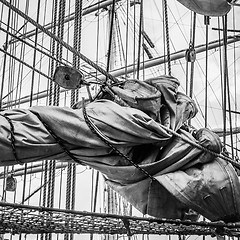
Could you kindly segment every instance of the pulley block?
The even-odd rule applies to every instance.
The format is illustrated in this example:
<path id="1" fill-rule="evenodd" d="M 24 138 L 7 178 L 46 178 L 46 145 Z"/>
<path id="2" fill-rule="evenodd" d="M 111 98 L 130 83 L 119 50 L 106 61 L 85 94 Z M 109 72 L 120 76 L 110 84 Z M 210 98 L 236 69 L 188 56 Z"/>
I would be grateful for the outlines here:
<path id="1" fill-rule="evenodd" d="M 66 89 L 76 89 L 81 88 L 82 85 L 90 85 L 84 79 L 84 74 L 80 71 L 72 67 L 68 66 L 58 66 L 55 71 L 53 78 L 53 81 L 57 83 L 60 86 Z"/>
<path id="2" fill-rule="evenodd" d="M 187 62 L 195 62 L 196 58 L 196 52 L 194 48 L 190 48 L 188 49 L 187 49 L 185 54 L 185 58 Z"/>
<path id="3" fill-rule="evenodd" d="M 13 175 L 11 175 L 7 177 L 6 180 L 6 191 L 16 191 L 17 182 L 16 178 L 13 177 Z"/>

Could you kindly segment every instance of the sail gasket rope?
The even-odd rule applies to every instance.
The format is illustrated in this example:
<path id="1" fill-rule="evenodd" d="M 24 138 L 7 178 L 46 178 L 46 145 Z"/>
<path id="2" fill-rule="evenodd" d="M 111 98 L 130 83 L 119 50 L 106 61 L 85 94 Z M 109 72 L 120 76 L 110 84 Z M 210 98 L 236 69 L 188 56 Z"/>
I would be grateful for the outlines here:
<path id="1" fill-rule="evenodd" d="M 0 113 L 1 116 L 5 118 L 8 122 L 10 126 L 10 137 L 12 150 L 14 158 L 14 159 L 17 163 L 22 165 L 23 163 L 23 162 L 19 160 L 17 155 L 15 142 L 14 131 L 14 126 L 11 119 L 4 114 L 2 114 Z"/>
<path id="2" fill-rule="evenodd" d="M 176 132 L 162 125 L 161 126 L 162 128 L 177 137 L 178 137 L 184 141 L 194 146 L 199 149 L 211 154 L 216 157 L 218 157 L 230 163 L 237 168 L 240 169 L 240 164 L 237 162 L 226 156 L 222 154 L 217 153 L 208 149 L 204 147 L 198 143 L 192 141 L 187 138 L 182 136 Z"/>
<path id="3" fill-rule="evenodd" d="M 67 155 L 75 162 L 82 165 L 86 165 L 83 163 L 72 154 L 67 148 L 64 143 L 64 140 L 57 136 L 52 130 L 47 123 L 44 122 L 41 117 L 38 113 L 32 113 L 37 116 L 39 120 L 44 126 L 46 129 L 51 135 L 59 145 L 66 154 Z"/>
<path id="4" fill-rule="evenodd" d="M 90 119 L 87 114 L 84 102 L 84 98 L 82 102 L 83 115 L 86 122 L 91 131 L 99 137 L 102 141 L 119 155 L 129 162 L 152 180 L 156 180 L 155 178 L 137 164 L 133 162 L 130 158 L 122 153 L 115 147 L 110 143 L 104 135 Z M 230 163 L 237 168 L 240 169 L 240 164 L 228 157 L 210 150 L 204 147 L 198 143 L 192 141 L 187 138 L 182 136 L 176 132 L 162 125 L 160 126 L 166 131 L 179 138 L 197 148 L 211 154 L 216 157 L 218 157 Z"/>
<path id="5" fill-rule="evenodd" d="M 10 3 L 5 0 L 0 0 L 0 2 L 7 6 L 12 10 L 28 21 L 36 27 L 62 45 L 67 49 L 78 56 L 87 63 L 104 75 L 110 79 L 115 82 L 119 82 L 119 80 L 103 69 L 98 65 L 89 59 L 81 53 L 62 40 L 60 39 L 42 26 L 27 15 L 14 6 Z M 239 169 L 240 169 L 240 164 L 225 156 L 216 153 L 205 148 L 200 145 L 193 142 L 191 143 L 195 145 L 195 146 L 214 155 L 215 156 L 219 157 L 229 162 L 233 165 Z M 173 131 L 169 129 L 165 130 L 169 131 L 175 135 L 179 135 Z M 65 149 L 67 150 L 66 154 L 68 152 L 71 154 L 68 150 L 69 149 Z M 76 163 L 80 160 L 76 159 Z M 181 136 L 178 137 L 182 138 Z"/>
<path id="6" fill-rule="evenodd" d="M 153 181 L 157 180 L 144 169 L 139 166 L 139 165 L 135 163 L 127 156 L 121 152 L 114 146 L 108 141 L 104 135 L 91 120 L 88 116 L 86 111 L 85 102 L 83 98 L 82 103 L 82 109 L 84 118 L 86 123 L 91 131 L 99 138 L 108 146 L 116 153 L 120 156 L 126 160 L 132 165 L 142 172 L 142 173 L 148 177 Z"/>
<path id="7" fill-rule="evenodd" d="M 120 156 L 122 157 L 134 166 L 152 180 L 157 180 L 145 170 L 135 163 L 127 156 L 122 153 L 108 141 L 107 141 L 105 136 L 90 119 L 87 114 L 84 99 L 83 99 L 82 103 L 83 115 L 86 123 L 92 132 L 96 135 L 108 146 L 115 152 Z M 222 158 L 224 160 L 229 162 L 234 166 L 240 169 L 240 164 L 230 158 L 212 151 L 204 147 L 199 144 L 188 139 L 184 137 L 172 130 L 162 125 L 161 126 L 163 129 L 180 138 L 184 141 L 196 147 L 197 148 L 209 153 L 216 157 Z M 64 144 L 64 140 L 57 136 L 48 125 L 48 124 L 43 121 L 38 113 L 32 113 L 37 116 L 39 120 L 59 145 L 66 154 L 75 162 L 79 164 L 84 165 L 81 161 L 74 156 L 66 147 Z M 14 133 L 14 127 L 12 122 L 10 118 L 9 118 L 3 114 L 0 113 L 0 115 L 6 119 L 9 122 L 10 126 L 11 144 L 15 161 L 19 164 L 23 164 L 23 162 L 18 159 L 16 149 Z"/>

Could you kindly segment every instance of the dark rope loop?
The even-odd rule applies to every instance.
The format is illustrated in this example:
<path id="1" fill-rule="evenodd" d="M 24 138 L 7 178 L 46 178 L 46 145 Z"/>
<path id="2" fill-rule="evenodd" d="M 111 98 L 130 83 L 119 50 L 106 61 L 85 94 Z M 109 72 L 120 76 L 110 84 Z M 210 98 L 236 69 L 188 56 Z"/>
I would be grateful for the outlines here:
<path id="1" fill-rule="evenodd" d="M 19 160 L 17 155 L 15 141 L 16 143 L 14 135 L 14 126 L 10 118 L 8 117 L 4 114 L 0 114 L 2 116 L 7 120 L 10 126 L 11 143 L 12 151 L 13 151 L 14 159 L 17 163 L 22 165 L 24 164 L 23 162 Z"/>
<path id="2" fill-rule="evenodd" d="M 75 162 L 79 164 L 84 165 L 81 161 L 74 156 L 66 147 L 64 144 L 64 140 L 63 140 L 55 134 L 52 130 L 48 125 L 48 124 L 43 121 L 38 113 L 32 113 L 35 114 L 37 116 L 40 121 L 44 126 L 46 129 L 59 145 L 66 154 Z"/>
<path id="3" fill-rule="evenodd" d="M 114 146 L 108 141 L 107 141 L 105 136 L 104 135 L 98 128 L 89 118 L 86 111 L 84 99 L 83 99 L 82 103 L 83 115 L 86 123 L 91 131 L 100 139 L 109 147 L 116 153 L 121 157 L 126 160 L 132 165 L 134 166 L 153 181 L 157 180 L 152 176 L 145 170 L 142 168 L 137 164 L 132 161 L 129 157 L 125 155 L 121 152 Z"/>

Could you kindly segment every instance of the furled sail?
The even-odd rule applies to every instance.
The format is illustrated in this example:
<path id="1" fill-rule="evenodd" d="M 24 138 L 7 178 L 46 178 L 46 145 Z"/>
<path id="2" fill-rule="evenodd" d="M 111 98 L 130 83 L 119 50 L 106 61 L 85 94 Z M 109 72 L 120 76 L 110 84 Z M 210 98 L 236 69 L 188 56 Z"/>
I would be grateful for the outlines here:
<path id="1" fill-rule="evenodd" d="M 195 12 L 206 16 L 222 16 L 228 13 L 231 9 L 231 7 L 230 2 L 234 2 L 233 1 L 225 0 L 177 0 L 186 7 Z"/>
<path id="2" fill-rule="evenodd" d="M 64 161 L 76 161 L 100 171 L 105 177 L 109 185 L 143 213 L 156 217 L 173 218 L 184 218 L 188 216 L 189 208 L 194 210 L 211 220 L 239 221 L 240 205 L 240 184 L 234 168 L 228 163 L 191 143 L 199 143 L 204 147 L 219 154 L 222 148 L 220 139 L 216 134 L 207 129 L 190 129 L 185 125 L 186 121 L 195 116 L 197 111 L 194 101 L 182 93 L 178 92 L 179 81 L 175 78 L 167 76 L 160 77 L 146 80 L 143 85 L 136 81 L 126 83 L 118 90 L 113 88 L 114 92 L 120 93 L 124 100 L 133 106 L 124 106 L 107 99 L 102 99 L 89 103 L 85 107 L 78 109 L 65 108 L 53 106 L 38 106 L 25 109 L 6 110 L 1 112 L 0 141 L 1 158 L 0 165 L 10 165 L 49 159 L 54 159 Z M 168 129 L 178 133 L 176 136 Z M 126 85 L 133 89 L 124 88 Z M 152 98 L 152 90 L 155 94 Z"/>

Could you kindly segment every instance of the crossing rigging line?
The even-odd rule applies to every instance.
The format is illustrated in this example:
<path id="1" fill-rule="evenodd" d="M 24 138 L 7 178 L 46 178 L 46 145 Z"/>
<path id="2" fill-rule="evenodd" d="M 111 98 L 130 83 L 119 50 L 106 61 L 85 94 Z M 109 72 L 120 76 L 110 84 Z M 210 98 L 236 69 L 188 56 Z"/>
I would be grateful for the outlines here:
<path id="1" fill-rule="evenodd" d="M 0 2 L 1 2 L 15 12 L 32 24 L 37 28 L 53 39 L 68 50 L 70 51 L 91 66 L 101 73 L 114 82 L 119 82 L 119 80 L 115 77 L 113 76 L 98 65 L 92 61 L 84 55 L 65 42 L 55 35 L 49 31 L 47 30 L 41 25 L 25 14 L 10 3 L 8 1 L 4 0 L 0 0 Z"/>
<path id="2" fill-rule="evenodd" d="M 2 214 L 0 211 L 0 224 L 1 222 L 0 233 L 5 233 L 9 231 L 12 233 L 41 233 L 45 232 L 50 233 L 65 233 L 68 231 L 71 233 L 89 233 L 90 231 L 94 233 L 112 233 L 116 230 L 117 233 L 121 233 L 122 228 L 122 234 L 126 233 L 129 235 L 140 233 L 153 234 L 194 234 L 209 235 L 216 234 L 216 231 L 225 234 L 234 235 L 238 236 L 238 229 L 236 234 L 228 229 L 229 225 L 216 224 L 215 226 L 207 225 L 207 229 L 204 229 L 205 226 L 200 226 L 201 229 L 195 228 L 195 223 L 191 223 L 192 225 L 185 224 L 181 221 L 171 222 L 164 220 L 149 220 L 145 218 L 141 219 L 127 217 L 123 218 L 117 215 L 112 216 L 104 215 L 82 215 L 78 212 L 72 212 L 68 213 L 57 210 L 61 212 L 56 215 L 45 214 L 55 210 L 48 208 L 32 209 L 25 209 L 25 207 L 5 205 Z M 81 53 L 73 51 L 69 45 L 65 45 L 68 46 L 69 50 L 73 52 L 82 59 Z M 60 44 L 64 46 L 63 42 L 60 37 L 59 40 L 55 35 L 54 39 Z M 13 212 L 6 211 L 12 207 L 17 210 Z M 111 226 L 108 222 L 112 221 L 115 225 Z M 105 75 L 109 74 L 106 72 L 101 72 Z M 44 213 L 39 217 L 39 212 Z M 22 210 L 26 210 L 23 215 Z M 20 218 L 22 222 L 18 223 Z M 96 219 L 100 216 L 100 220 Z M 114 216 L 117 221 L 115 223 Z M 169 225 L 173 223 L 173 227 Z M 186 226 L 190 226 L 190 228 L 186 228 Z M 233 225 L 238 228 L 238 225 Z M 4 0 L 0 1 L 4 3 Z M 20 209 L 21 207 L 21 211 L 17 211 Z"/>

